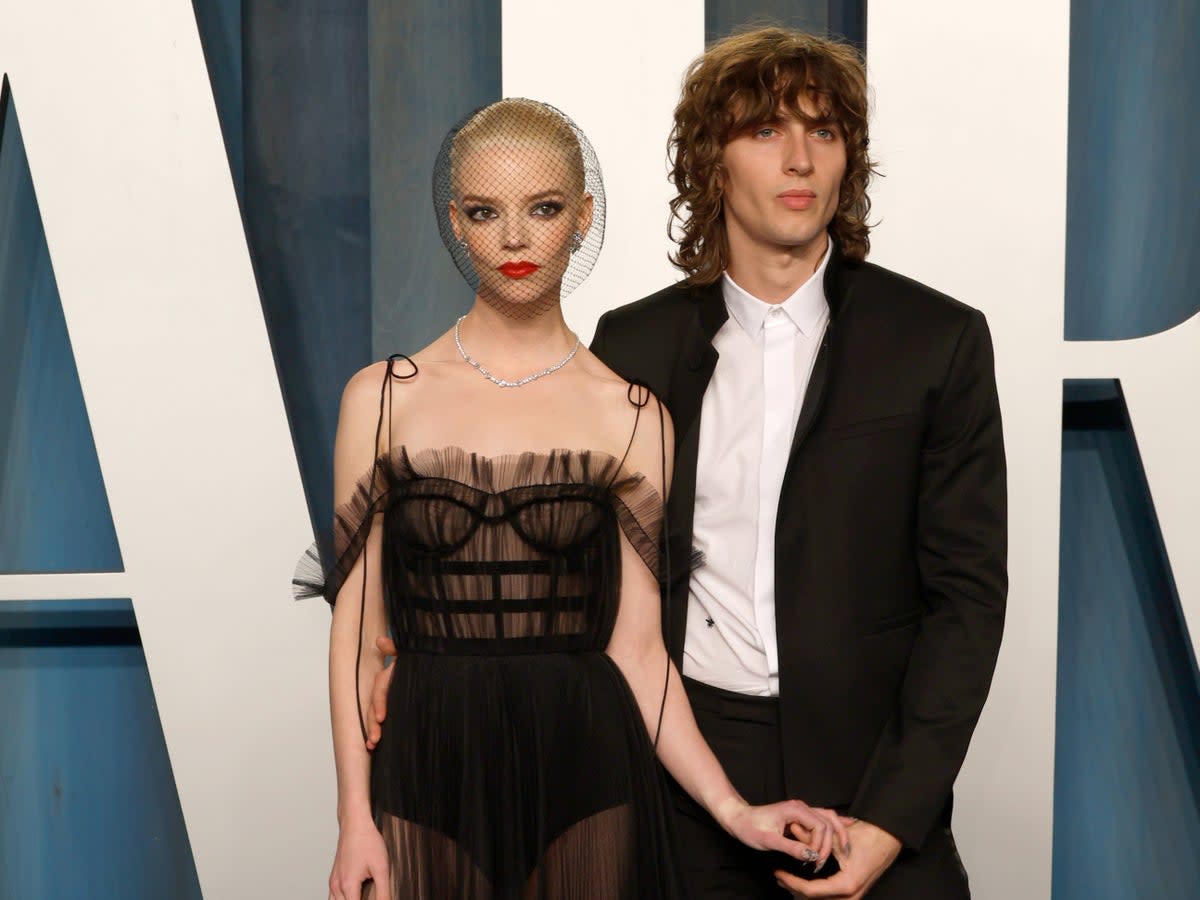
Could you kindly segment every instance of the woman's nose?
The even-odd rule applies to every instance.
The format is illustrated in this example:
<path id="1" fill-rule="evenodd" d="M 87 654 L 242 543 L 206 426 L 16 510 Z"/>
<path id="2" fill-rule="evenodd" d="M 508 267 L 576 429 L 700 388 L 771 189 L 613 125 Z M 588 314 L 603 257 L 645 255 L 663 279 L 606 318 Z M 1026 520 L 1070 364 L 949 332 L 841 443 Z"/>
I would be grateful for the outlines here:
<path id="1" fill-rule="evenodd" d="M 507 249 L 514 249 L 526 246 L 527 238 L 526 229 L 524 225 L 518 217 L 510 217 L 505 224 L 503 236 L 504 242 L 503 246 Z"/>

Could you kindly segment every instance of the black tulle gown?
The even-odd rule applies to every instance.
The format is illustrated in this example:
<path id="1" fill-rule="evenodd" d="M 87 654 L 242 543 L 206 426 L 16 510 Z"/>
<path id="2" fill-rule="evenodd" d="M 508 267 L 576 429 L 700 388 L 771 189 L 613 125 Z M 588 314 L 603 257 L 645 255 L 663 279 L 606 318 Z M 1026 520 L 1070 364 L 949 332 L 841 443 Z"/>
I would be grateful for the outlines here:
<path id="1" fill-rule="evenodd" d="M 451 447 L 413 452 L 401 445 L 382 455 L 337 517 L 337 566 L 325 589 L 332 598 L 363 549 L 371 521 L 382 524 L 381 572 L 386 612 L 398 651 L 381 742 L 373 754 L 371 794 L 376 820 L 392 855 L 392 885 L 375 887 L 375 898 L 518 898 L 522 900 L 668 898 L 678 895 L 669 844 L 664 783 L 642 715 L 622 674 L 606 653 L 619 603 L 622 534 L 656 573 L 663 501 L 643 475 L 627 471 L 622 460 L 601 451 L 569 450 L 484 457 Z M 653 403 L 630 418 L 647 423 Z"/>

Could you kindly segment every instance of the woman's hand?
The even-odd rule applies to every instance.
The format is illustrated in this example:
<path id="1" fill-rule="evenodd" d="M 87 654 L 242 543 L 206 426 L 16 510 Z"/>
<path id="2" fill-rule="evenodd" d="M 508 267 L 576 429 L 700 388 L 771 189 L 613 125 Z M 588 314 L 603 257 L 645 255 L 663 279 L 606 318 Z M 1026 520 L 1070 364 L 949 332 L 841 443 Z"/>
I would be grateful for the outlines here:
<path id="1" fill-rule="evenodd" d="M 385 897 L 390 886 L 387 851 L 382 835 L 370 819 L 365 818 L 343 825 L 340 831 L 336 854 L 329 881 L 329 900 L 360 900 L 364 881 L 373 880 L 375 884 L 374 896 Z"/>
<path id="2" fill-rule="evenodd" d="M 713 817 L 730 834 L 753 849 L 780 851 L 802 861 L 815 863 L 818 869 L 823 866 L 833 849 L 833 839 L 837 838 L 844 853 L 849 849 L 847 830 L 840 817 L 833 810 L 810 807 L 801 801 L 791 800 L 760 806 L 751 806 L 739 797 L 731 797 L 718 806 Z M 798 825 L 808 832 L 808 841 L 787 837 L 788 825 Z"/>

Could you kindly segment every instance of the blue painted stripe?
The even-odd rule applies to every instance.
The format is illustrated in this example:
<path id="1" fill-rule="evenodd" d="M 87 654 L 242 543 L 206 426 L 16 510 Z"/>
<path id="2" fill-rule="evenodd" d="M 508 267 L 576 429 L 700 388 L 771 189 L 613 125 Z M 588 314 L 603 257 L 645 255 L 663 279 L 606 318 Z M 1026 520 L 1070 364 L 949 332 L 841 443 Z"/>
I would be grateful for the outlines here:
<path id="1" fill-rule="evenodd" d="M 243 117 L 242 16 L 242 0 L 193 0 L 193 8 L 204 53 L 235 186 L 240 200 L 244 199 L 245 163 L 245 151 L 242 130 Z"/>
<path id="2" fill-rule="evenodd" d="M 0 572 L 121 571 L 122 560 L 57 287 L 13 98 L 6 78 L 0 88 Z"/>
<path id="3" fill-rule="evenodd" d="M 245 3 L 242 14 L 243 107 L 242 132 L 245 145 L 245 223 L 263 306 L 313 522 L 328 550 L 332 518 L 332 451 L 341 389 L 352 373 L 369 362 L 371 319 L 368 104 L 366 3 L 305 0 L 295 3 Z"/>
<path id="4" fill-rule="evenodd" d="M 501 98 L 501 0 L 400 0 L 388 3 L 372 3 L 370 15 L 372 268 L 373 272 L 373 355 L 381 359 L 397 351 L 412 354 L 446 331 L 455 318 L 468 310 L 474 295 L 454 265 L 438 234 L 431 194 L 433 165 L 445 133 L 470 111 Z"/>
<path id="5" fill-rule="evenodd" d="M 867 0 L 705 0 L 705 42 L 710 42 L 744 28 L 770 24 L 806 31 L 814 34 L 844 37 L 861 48 L 865 48 Z"/>
<path id="6" fill-rule="evenodd" d="M 90 897 L 99 900 L 198 900 L 201 895 L 130 600 L 12 601 L 0 604 L 0 768 L 0 898 Z"/>
<path id="7" fill-rule="evenodd" d="M 1178 0 L 1075 0 L 1071 3 L 1068 144 L 1065 337 L 1069 340 L 1114 340 L 1140 337 L 1168 329 L 1200 312 L 1200 254 L 1195 251 L 1200 230 L 1200 169 L 1194 162 L 1200 155 L 1200 57 L 1194 48 L 1200 30 L 1200 4 Z M 1035 133 L 1014 140 L 1042 140 Z M 1037 215 L 1034 197 L 1028 215 Z"/>
<path id="8" fill-rule="evenodd" d="M 1093 900 L 1100 897 L 1193 897 L 1200 882 L 1200 677 L 1124 401 L 1116 381 L 1067 382 L 1064 411 L 1053 876 L 1054 900 Z"/>

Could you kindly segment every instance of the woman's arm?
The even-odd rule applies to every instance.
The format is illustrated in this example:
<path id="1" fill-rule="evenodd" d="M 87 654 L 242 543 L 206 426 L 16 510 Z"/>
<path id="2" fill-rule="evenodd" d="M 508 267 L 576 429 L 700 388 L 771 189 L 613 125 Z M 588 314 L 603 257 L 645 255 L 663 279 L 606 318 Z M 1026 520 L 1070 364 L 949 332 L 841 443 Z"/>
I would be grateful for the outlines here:
<path id="1" fill-rule="evenodd" d="M 658 733 L 657 754 L 670 775 L 729 833 L 755 849 L 780 850 L 798 859 L 826 861 L 835 833 L 844 848 L 848 836 L 837 814 L 827 810 L 814 810 L 796 799 L 759 807 L 751 807 L 734 788 L 698 728 L 678 672 L 669 660 L 663 640 L 659 583 L 628 540 L 622 534 L 622 575 L 620 605 L 608 652 L 628 681 L 652 737 Z M 662 464 L 673 459 L 673 435 L 669 418 L 664 413 L 661 431 L 656 400 L 652 400 L 643 412 L 643 424 L 626 461 L 630 469 L 644 473 L 664 497 L 672 474 Z M 785 837 L 786 826 L 794 821 L 812 832 L 808 845 Z"/>
<path id="2" fill-rule="evenodd" d="M 823 864 L 831 851 L 835 834 L 844 850 L 848 838 L 844 826 L 834 811 L 812 809 L 797 799 L 752 808 L 734 788 L 700 732 L 676 668 L 670 663 L 662 640 L 657 584 L 630 544 L 623 537 L 621 606 L 608 651 L 628 681 L 651 736 L 658 732 L 657 754 L 667 771 L 729 833 L 754 849 L 782 851 L 796 858 Z M 795 822 L 813 833 L 806 844 L 784 836 L 788 824 Z M 660 709 L 663 721 L 658 729 Z"/>
<path id="3" fill-rule="evenodd" d="M 361 636 L 386 633 L 380 577 L 381 530 L 377 521 L 373 521 L 363 550 L 338 592 L 331 622 L 329 658 L 329 689 L 335 762 L 337 773 L 339 841 L 329 884 L 331 898 L 353 900 L 360 897 L 363 882 L 372 878 L 379 884 L 388 884 L 386 848 L 373 820 L 369 794 L 370 755 L 364 744 L 360 706 L 365 713 L 373 680 L 382 668 L 383 658 L 369 639 L 360 649 Z M 351 500 L 361 477 L 371 472 L 377 452 L 375 442 L 381 384 L 386 372 L 377 364 L 352 377 L 343 395 L 334 455 L 334 489 L 337 508 Z"/>

